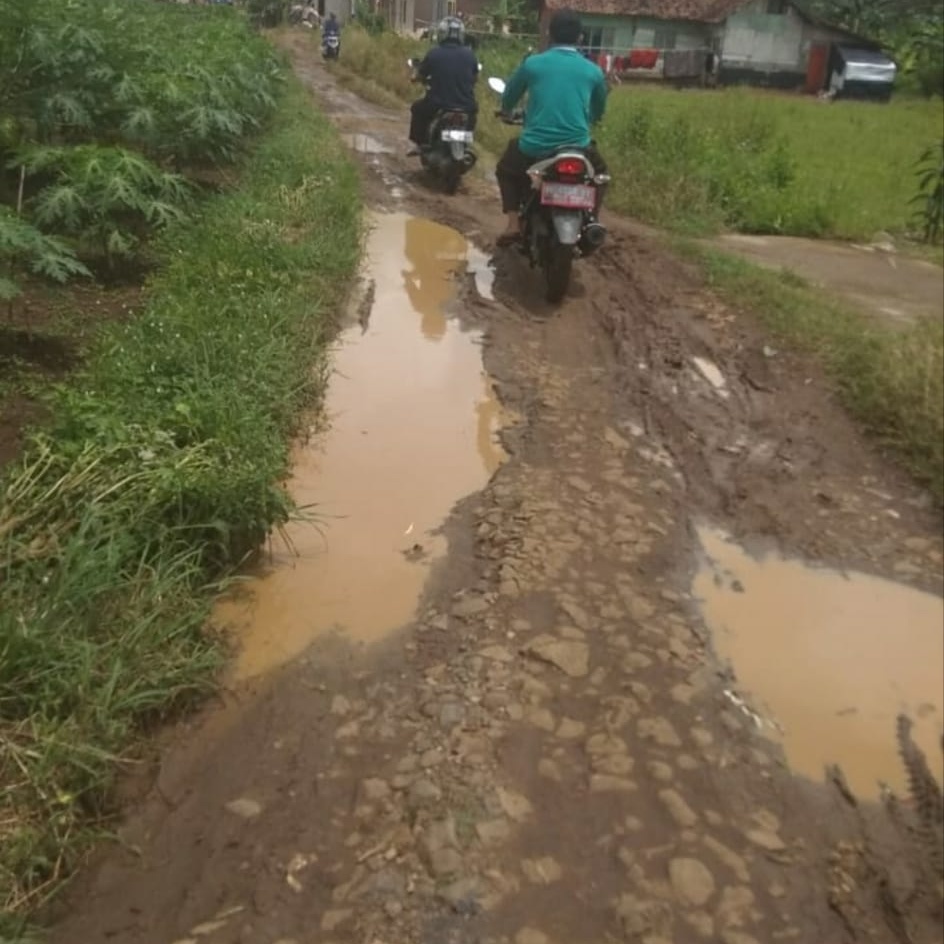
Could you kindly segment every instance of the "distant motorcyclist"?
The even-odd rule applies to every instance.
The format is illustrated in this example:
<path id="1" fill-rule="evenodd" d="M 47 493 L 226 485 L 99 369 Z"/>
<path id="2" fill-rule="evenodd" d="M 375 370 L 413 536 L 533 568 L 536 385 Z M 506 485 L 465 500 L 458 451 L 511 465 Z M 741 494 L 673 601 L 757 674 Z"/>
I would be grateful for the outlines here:
<path id="1" fill-rule="evenodd" d="M 340 37 L 341 28 L 335 13 L 331 11 L 322 26 L 322 38 L 325 39 L 331 36 Z"/>
<path id="2" fill-rule="evenodd" d="M 477 115 L 477 106 L 474 89 L 479 67 L 475 54 L 464 44 L 465 28 L 462 20 L 453 15 L 442 20 L 437 28 L 438 46 L 432 48 L 416 68 L 418 78 L 426 82 L 428 87 L 426 95 L 412 104 L 409 138 L 414 145 L 421 146 L 427 144 L 430 124 L 438 112 L 444 110 L 461 111 L 469 115 L 469 129 L 474 131 Z"/>
<path id="3" fill-rule="evenodd" d="M 582 31 L 579 16 L 572 11 L 562 10 L 554 14 L 549 25 L 551 47 L 544 53 L 528 56 L 509 79 L 502 100 L 502 111 L 510 115 L 524 95 L 528 96 L 521 137 L 511 140 L 496 167 L 496 175 L 501 193 L 503 210 L 507 217 L 507 229 L 498 239 L 503 245 L 517 240 L 520 234 L 518 211 L 530 185 L 526 172 L 532 164 L 566 147 L 583 149 L 598 173 L 605 173 L 605 163 L 591 140 L 590 126 L 602 118 L 606 106 L 607 86 L 602 70 L 579 53 L 577 46 Z"/>

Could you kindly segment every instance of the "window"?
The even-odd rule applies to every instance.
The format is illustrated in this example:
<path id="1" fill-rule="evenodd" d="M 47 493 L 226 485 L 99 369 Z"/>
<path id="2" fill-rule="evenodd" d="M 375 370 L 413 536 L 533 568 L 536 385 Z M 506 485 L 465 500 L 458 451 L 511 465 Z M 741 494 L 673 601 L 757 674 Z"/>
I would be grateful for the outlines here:
<path id="1" fill-rule="evenodd" d="M 603 52 L 613 52 L 615 43 L 615 32 L 613 28 L 591 27 L 586 30 L 584 36 L 584 47 L 593 55 L 597 55 Z"/>
<path id="2" fill-rule="evenodd" d="M 787 13 L 789 0 L 767 0 L 766 7 L 766 13 L 769 15 L 784 15 Z"/>
<path id="3" fill-rule="evenodd" d="M 657 26 L 654 33 L 653 48 L 661 50 L 673 50 L 676 46 L 676 31 L 675 27 L 669 25 Z"/>

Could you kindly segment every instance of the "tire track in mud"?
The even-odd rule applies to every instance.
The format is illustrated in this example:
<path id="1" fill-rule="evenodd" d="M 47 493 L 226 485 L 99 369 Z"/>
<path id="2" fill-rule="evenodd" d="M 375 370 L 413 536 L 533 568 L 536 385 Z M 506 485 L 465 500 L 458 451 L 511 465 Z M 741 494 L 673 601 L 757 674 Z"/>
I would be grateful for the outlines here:
<path id="1" fill-rule="evenodd" d="M 905 558 L 916 585 L 940 587 L 939 522 L 914 488 L 872 456 L 805 365 L 785 355 L 768 358 L 752 325 L 705 293 L 693 272 L 627 224 L 611 220 L 613 239 L 597 260 L 577 264 L 573 294 L 557 312 L 541 303 L 536 277 L 515 257 L 496 257 L 495 303 L 478 297 L 468 279 L 456 305 L 458 316 L 485 332 L 485 363 L 514 422 L 503 434 L 510 457 L 485 490 L 461 502 L 446 525 L 450 554 L 435 569 L 413 626 L 365 652 L 336 637 L 323 638 L 301 659 L 238 694 L 238 704 L 179 733 L 159 767 L 155 789 L 122 827 L 127 854 L 108 850 L 82 880 L 51 940 L 56 944 L 583 944 L 927 942 L 940 936 L 939 904 L 911 845 L 879 809 L 790 776 L 779 751 L 722 694 L 731 677 L 716 661 L 688 588 L 696 552 L 692 521 L 705 517 L 741 536 L 774 538 L 792 552 L 890 575 Z M 297 35 L 286 40 L 299 72 L 345 132 L 369 133 L 389 151 L 363 154 L 366 193 L 375 208 L 399 207 L 454 227 L 484 245 L 501 225 L 490 184 L 471 178 L 457 199 L 431 194 L 396 151 L 402 124 L 337 87 Z M 712 362 L 724 377 L 726 397 L 695 366 L 695 357 Z M 904 539 L 926 540 L 903 558 Z"/>

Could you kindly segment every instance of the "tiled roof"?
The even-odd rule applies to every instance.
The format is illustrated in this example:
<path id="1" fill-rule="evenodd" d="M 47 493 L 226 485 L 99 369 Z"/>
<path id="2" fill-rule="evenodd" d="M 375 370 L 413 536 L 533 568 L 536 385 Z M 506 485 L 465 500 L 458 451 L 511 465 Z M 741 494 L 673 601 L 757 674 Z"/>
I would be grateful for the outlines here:
<path id="1" fill-rule="evenodd" d="M 712 23 L 721 22 L 738 9 L 747 4 L 750 0 L 543 0 L 544 7 L 550 10 L 571 9 L 584 13 L 672 20 L 682 20 Z"/>

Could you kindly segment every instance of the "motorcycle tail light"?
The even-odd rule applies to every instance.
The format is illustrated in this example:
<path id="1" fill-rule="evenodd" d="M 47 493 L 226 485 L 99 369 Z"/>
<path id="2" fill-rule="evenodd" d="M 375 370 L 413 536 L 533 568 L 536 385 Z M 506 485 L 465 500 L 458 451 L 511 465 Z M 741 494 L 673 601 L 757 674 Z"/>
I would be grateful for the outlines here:
<path id="1" fill-rule="evenodd" d="M 565 158 L 556 162 L 554 166 L 556 172 L 562 176 L 573 177 L 578 177 L 583 176 L 586 170 L 586 166 L 582 160 L 575 158 Z"/>

